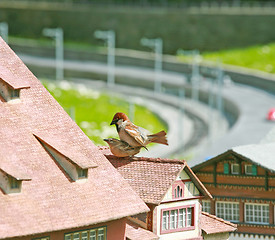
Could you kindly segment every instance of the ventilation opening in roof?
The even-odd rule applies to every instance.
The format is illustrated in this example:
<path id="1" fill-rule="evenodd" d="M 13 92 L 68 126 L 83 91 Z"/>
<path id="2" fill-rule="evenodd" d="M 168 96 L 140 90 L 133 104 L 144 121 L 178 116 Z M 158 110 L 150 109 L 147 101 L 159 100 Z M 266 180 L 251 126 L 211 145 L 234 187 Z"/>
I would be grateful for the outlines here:
<path id="1" fill-rule="evenodd" d="M 22 180 L 19 180 L 14 177 L 13 177 L 2 171 L 0 171 L 0 188 L 7 194 L 15 193 L 19 193 L 21 192 Z"/>
<path id="2" fill-rule="evenodd" d="M 7 102 L 12 100 L 19 99 L 20 95 L 20 89 L 15 89 L 8 85 L 8 84 L 1 80 L 0 83 L 0 94 L 1 98 L 2 98 Z"/>
<path id="3" fill-rule="evenodd" d="M 46 151 L 55 161 L 66 173 L 73 181 L 84 179 L 87 179 L 88 177 L 88 169 L 80 167 L 67 157 L 62 154 L 55 149 L 53 148 L 49 145 L 40 140 L 39 141 Z"/>

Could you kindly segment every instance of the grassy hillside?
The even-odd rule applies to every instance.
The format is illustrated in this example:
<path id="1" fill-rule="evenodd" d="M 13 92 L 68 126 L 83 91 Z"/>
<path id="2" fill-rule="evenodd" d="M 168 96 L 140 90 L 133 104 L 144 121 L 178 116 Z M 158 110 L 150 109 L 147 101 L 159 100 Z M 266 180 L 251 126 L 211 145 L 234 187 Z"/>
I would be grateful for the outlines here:
<path id="1" fill-rule="evenodd" d="M 43 84 L 60 104 L 71 116 L 90 139 L 97 145 L 107 145 L 102 139 L 104 138 L 113 137 L 118 138 L 115 126 L 110 126 L 113 116 L 117 112 L 123 112 L 130 116 L 129 112 L 130 108 L 129 102 L 117 96 L 111 95 L 87 88 L 83 85 L 79 84 L 73 84 L 63 81 L 58 84 L 50 82 L 44 81 Z M 133 121 L 135 124 L 143 127 L 154 133 L 167 128 L 163 122 L 153 113 L 145 107 L 135 104 L 134 107 L 135 112 Z"/>
<path id="2" fill-rule="evenodd" d="M 203 53 L 203 59 L 213 61 L 219 60 L 226 64 L 228 64 L 255 69 L 263 71 L 270 73 L 275 73 L 275 43 L 269 43 L 271 44 L 253 46 L 251 47 L 240 49 L 235 49 L 223 51 L 208 53 Z"/>

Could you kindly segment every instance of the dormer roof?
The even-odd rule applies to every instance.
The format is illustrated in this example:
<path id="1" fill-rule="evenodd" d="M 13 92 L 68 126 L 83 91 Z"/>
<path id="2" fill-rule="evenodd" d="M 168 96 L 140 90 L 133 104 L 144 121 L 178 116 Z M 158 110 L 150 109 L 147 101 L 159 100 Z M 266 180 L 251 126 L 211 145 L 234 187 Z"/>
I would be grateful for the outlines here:
<path id="1" fill-rule="evenodd" d="M 81 150 L 81 146 L 76 143 L 72 143 L 72 139 L 69 139 L 67 135 L 60 136 L 54 132 L 53 132 L 49 131 L 35 131 L 34 136 L 38 138 L 38 140 L 45 143 L 67 158 L 73 163 L 80 167 L 80 168 L 84 169 L 96 167 L 98 166 L 97 164 L 93 162 L 94 154 L 93 152 L 85 151 L 84 152 L 82 148 Z"/>
<path id="2" fill-rule="evenodd" d="M 22 82 L 22 76 L 18 76 L 17 72 L 15 72 L 4 66 L 0 65 L 0 79 L 8 84 L 11 88 L 16 89 L 29 88 L 30 86 L 29 82 L 24 77 Z"/>
<path id="3" fill-rule="evenodd" d="M 0 156 L 0 170 L 11 176 L 17 180 L 31 180 L 31 177 L 27 170 L 22 168 L 22 166 L 15 164 L 19 161 L 15 161 L 10 158 L 10 157 L 1 155 L 3 156 Z"/>

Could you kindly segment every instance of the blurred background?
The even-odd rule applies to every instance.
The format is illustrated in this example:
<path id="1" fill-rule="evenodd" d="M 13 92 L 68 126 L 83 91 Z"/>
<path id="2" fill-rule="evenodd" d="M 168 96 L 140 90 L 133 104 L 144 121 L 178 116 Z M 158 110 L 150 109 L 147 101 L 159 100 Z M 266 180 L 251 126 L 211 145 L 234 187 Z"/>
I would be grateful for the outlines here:
<path id="1" fill-rule="evenodd" d="M 274 82 L 275 62 L 275 2 L 269 1 L 236 0 L 232 1 L 172 0 L 40 0 L 33 1 L 17 0 L 0 0 L 0 34 L 30 69 L 41 81 L 88 136 L 98 145 L 104 145 L 102 138 L 117 136 L 114 128 L 110 128 L 109 124 L 115 111 L 122 111 L 128 114 L 135 123 L 154 132 L 168 130 L 169 148 L 154 147 L 150 153 L 142 153 L 148 156 L 165 156 L 189 159 L 205 159 L 237 145 L 259 142 L 273 126 L 273 114 L 275 86 Z"/>

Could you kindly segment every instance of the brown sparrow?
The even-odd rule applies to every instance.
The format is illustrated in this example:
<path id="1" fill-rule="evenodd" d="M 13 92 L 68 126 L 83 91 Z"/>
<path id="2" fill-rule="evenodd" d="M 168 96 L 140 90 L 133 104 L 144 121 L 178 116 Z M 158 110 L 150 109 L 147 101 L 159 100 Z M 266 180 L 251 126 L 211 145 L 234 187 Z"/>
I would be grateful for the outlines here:
<path id="1" fill-rule="evenodd" d="M 142 146 L 134 147 L 131 146 L 127 143 L 123 141 L 113 138 L 109 138 L 107 139 L 103 139 L 104 141 L 108 143 L 109 146 L 111 151 L 115 156 L 120 157 L 134 156 L 134 155 L 139 153 Z"/>
<path id="2" fill-rule="evenodd" d="M 166 133 L 165 131 L 161 131 L 155 134 L 149 134 L 149 131 L 133 124 L 129 119 L 126 114 L 119 112 L 114 115 L 114 116 L 112 121 L 110 125 L 111 125 L 115 124 L 120 140 L 127 142 L 130 146 L 135 147 L 141 146 L 146 148 L 146 145 L 153 142 L 168 145 L 168 143 L 166 137 Z"/>

